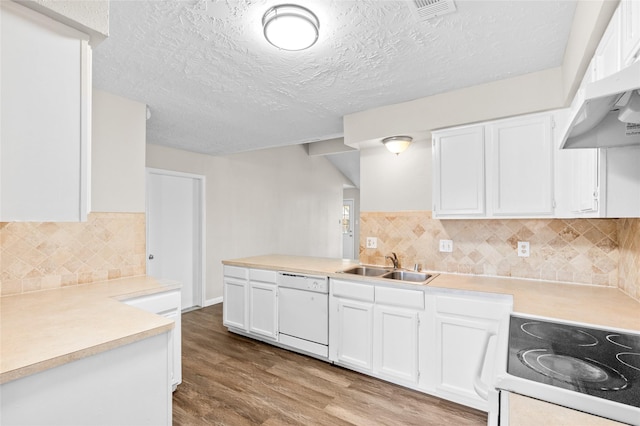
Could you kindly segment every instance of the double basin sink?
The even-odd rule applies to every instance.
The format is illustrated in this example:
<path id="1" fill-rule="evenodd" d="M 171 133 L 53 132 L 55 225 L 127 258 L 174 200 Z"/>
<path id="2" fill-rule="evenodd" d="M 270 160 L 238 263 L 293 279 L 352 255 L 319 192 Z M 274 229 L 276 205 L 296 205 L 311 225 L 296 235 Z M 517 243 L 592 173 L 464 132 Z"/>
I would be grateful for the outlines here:
<path id="1" fill-rule="evenodd" d="M 397 269 L 392 270 L 387 268 L 372 266 L 366 266 L 362 265 L 342 271 L 342 273 L 363 276 L 389 279 L 394 280 L 414 283 L 425 284 L 436 276 L 423 272 L 412 271 Z"/>

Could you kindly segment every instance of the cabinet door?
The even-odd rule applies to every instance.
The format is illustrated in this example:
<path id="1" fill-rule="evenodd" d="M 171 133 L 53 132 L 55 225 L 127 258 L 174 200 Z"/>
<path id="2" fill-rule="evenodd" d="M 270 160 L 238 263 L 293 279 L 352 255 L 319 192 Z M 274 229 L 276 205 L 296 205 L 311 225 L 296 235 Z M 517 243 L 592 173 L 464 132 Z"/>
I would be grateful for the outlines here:
<path id="1" fill-rule="evenodd" d="M 0 181 L 0 222 L 19 221 L 86 221 L 88 201 L 88 177 L 90 137 L 91 52 L 86 35 L 29 9 L 12 2 L 0 2 L 1 76 L 1 90 Z"/>
<path id="2" fill-rule="evenodd" d="M 623 65 L 628 65 L 637 60 L 640 56 L 640 1 L 636 0 L 622 0 L 619 7 L 621 18 L 622 57 Z"/>
<path id="3" fill-rule="evenodd" d="M 494 401 L 497 395 L 491 388 L 498 364 L 503 364 L 506 368 L 506 359 L 509 317 L 512 307 L 511 298 L 491 298 L 451 295 L 445 295 L 428 295 L 428 303 L 434 312 L 434 318 L 428 341 L 428 357 L 434 363 L 427 372 L 430 386 L 438 396 L 481 410 L 488 411 L 496 408 L 490 406 L 490 401 Z"/>
<path id="4" fill-rule="evenodd" d="M 593 58 L 595 69 L 595 80 L 599 80 L 613 74 L 621 69 L 621 44 L 620 7 L 618 7 L 612 18 L 597 48 Z"/>
<path id="5" fill-rule="evenodd" d="M 246 308 L 247 294 L 247 281 L 231 277 L 224 276 L 223 324 L 228 327 L 232 327 L 244 330 L 247 330 L 247 312 Z"/>
<path id="6" fill-rule="evenodd" d="M 511 119 L 492 123 L 489 127 L 491 138 L 491 151 L 489 165 L 491 180 L 489 185 L 490 191 L 487 198 L 492 199 L 492 214 L 496 216 L 543 216 L 553 214 L 553 191 L 552 120 L 550 114 L 516 119 Z"/>
<path id="7" fill-rule="evenodd" d="M 418 329 L 419 323 L 418 312 L 407 309 L 383 306 L 375 306 L 374 311 L 374 374 L 393 380 L 415 384 L 418 380 Z"/>
<path id="8" fill-rule="evenodd" d="M 579 214 L 594 212 L 598 211 L 599 187 L 598 189 L 599 155 L 599 150 L 595 149 L 578 149 L 571 152 L 572 156 L 572 212 Z"/>
<path id="9" fill-rule="evenodd" d="M 337 347 L 336 361 L 347 366 L 356 367 L 357 369 L 370 371 L 372 368 L 372 356 L 373 304 L 345 299 L 337 299 L 337 320 L 335 324 L 337 328 L 335 331 L 337 335 L 335 340 Z"/>
<path id="10" fill-rule="evenodd" d="M 485 182 L 484 175 L 485 154 L 484 133 L 483 126 L 468 127 L 438 132 L 434 132 L 433 140 L 434 168 L 433 176 L 434 182 L 433 194 L 434 198 L 434 217 L 441 217 L 461 215 L 467 216 L 472 215 L 482 216 L 485 212 Z"/>
<path id="11" fill-rule="evenodd" d="M 277 336 L 277 285 L 266 283 L 251 281 L 249 283 L 249 332 L 276 340 Z"/>

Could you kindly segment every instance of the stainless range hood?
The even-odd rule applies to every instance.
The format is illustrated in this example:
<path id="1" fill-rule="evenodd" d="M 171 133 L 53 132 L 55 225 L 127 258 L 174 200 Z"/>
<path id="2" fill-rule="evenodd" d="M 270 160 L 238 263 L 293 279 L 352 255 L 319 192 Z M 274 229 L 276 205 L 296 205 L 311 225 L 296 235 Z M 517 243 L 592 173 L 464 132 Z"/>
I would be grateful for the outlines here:
<path id="1" fill-rule="evenodd" d="M 636 145 L 640 145 L 640 62 L 636 62 L 617 73 L 605 78 L 589 84 L 578 90 L 571 109 L 568 125 L 563 133 L 563 138 L 560 149 L 575 148 L 603 148 Z"/>

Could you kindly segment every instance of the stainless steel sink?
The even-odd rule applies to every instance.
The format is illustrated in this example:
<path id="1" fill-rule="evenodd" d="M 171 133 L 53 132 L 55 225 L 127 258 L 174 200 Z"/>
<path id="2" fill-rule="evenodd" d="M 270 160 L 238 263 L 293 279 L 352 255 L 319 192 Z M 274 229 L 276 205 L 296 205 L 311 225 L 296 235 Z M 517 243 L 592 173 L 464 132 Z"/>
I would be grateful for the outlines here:
<path id="1" fill-rule="evenodd" d="M 395 270 L 383 275 L 382 274 L 382 278 L 404 281 L 415 282 L 425 282 L 430 279 L 433 275 L 427 273 L 421 272 L 410 271 L 400 270 Z"/>
<path id="2" fill-rule="evenodd" d="M 388 269 L 375 267 L 363 266 L 359 266 L 357 267 L 342 271 L 344 273 L 365 276 L 371 276 L 373 277 L 380 276 L 390 271 Z"/>

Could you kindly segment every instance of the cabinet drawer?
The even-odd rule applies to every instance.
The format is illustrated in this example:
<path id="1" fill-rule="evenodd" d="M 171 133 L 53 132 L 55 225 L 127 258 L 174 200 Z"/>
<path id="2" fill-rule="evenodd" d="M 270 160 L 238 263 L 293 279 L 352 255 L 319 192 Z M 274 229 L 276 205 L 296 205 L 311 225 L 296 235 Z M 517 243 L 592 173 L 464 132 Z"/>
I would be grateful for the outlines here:
<path id="1" fill-rule="evenodd" d="M 332 292 L 333 296 L 372 302 L 374 301 L 374 286 L 369 284 L 362 284 L 337 280 L 331 280 L 332 286 Z"/>
<path id="2" fill-rule="evenodd" d="M 248 269 L 246 268 L 239 267 L 233 266 L 229 266 L 225 265 L 223 269 L 224 276 L 232 277 L 246 280 L 248 277 Z"/>
<path id="3" fill-rule="evenodd" d="M 256 269 L 249 269 L 249 279 L 253 281 L 259 281 L 272 283 L 276 283 L 277 272 L 276 271 Z"/>
<path id="4" fill-rule="evenodd" d="M 175 310 L 179 310 L 181 303 L 179 291 L 170 291 L 156 294 L 137 297 L 131 299 L 123 300 L 126 304 L 149 312 L 159 314 Z"/>
<path id="5" fill-rule="evenodd" d="M 469 298 L 442 296 L 436 296 L 436 311 L 439 313 L 460 314 L 489 319 L 501 319 L 511 311 L 511 303 L 507 301 L 487 300 L 476 298 Z"/>
<path id="6" fill-rule="evenodd" d="M 376 304 L 381 304 L 418 309 L 423 310 L 425 306 L 424 292 L 420 291 L 385 287 L 376 287 L 375 292 L 375 298 Z"/>

